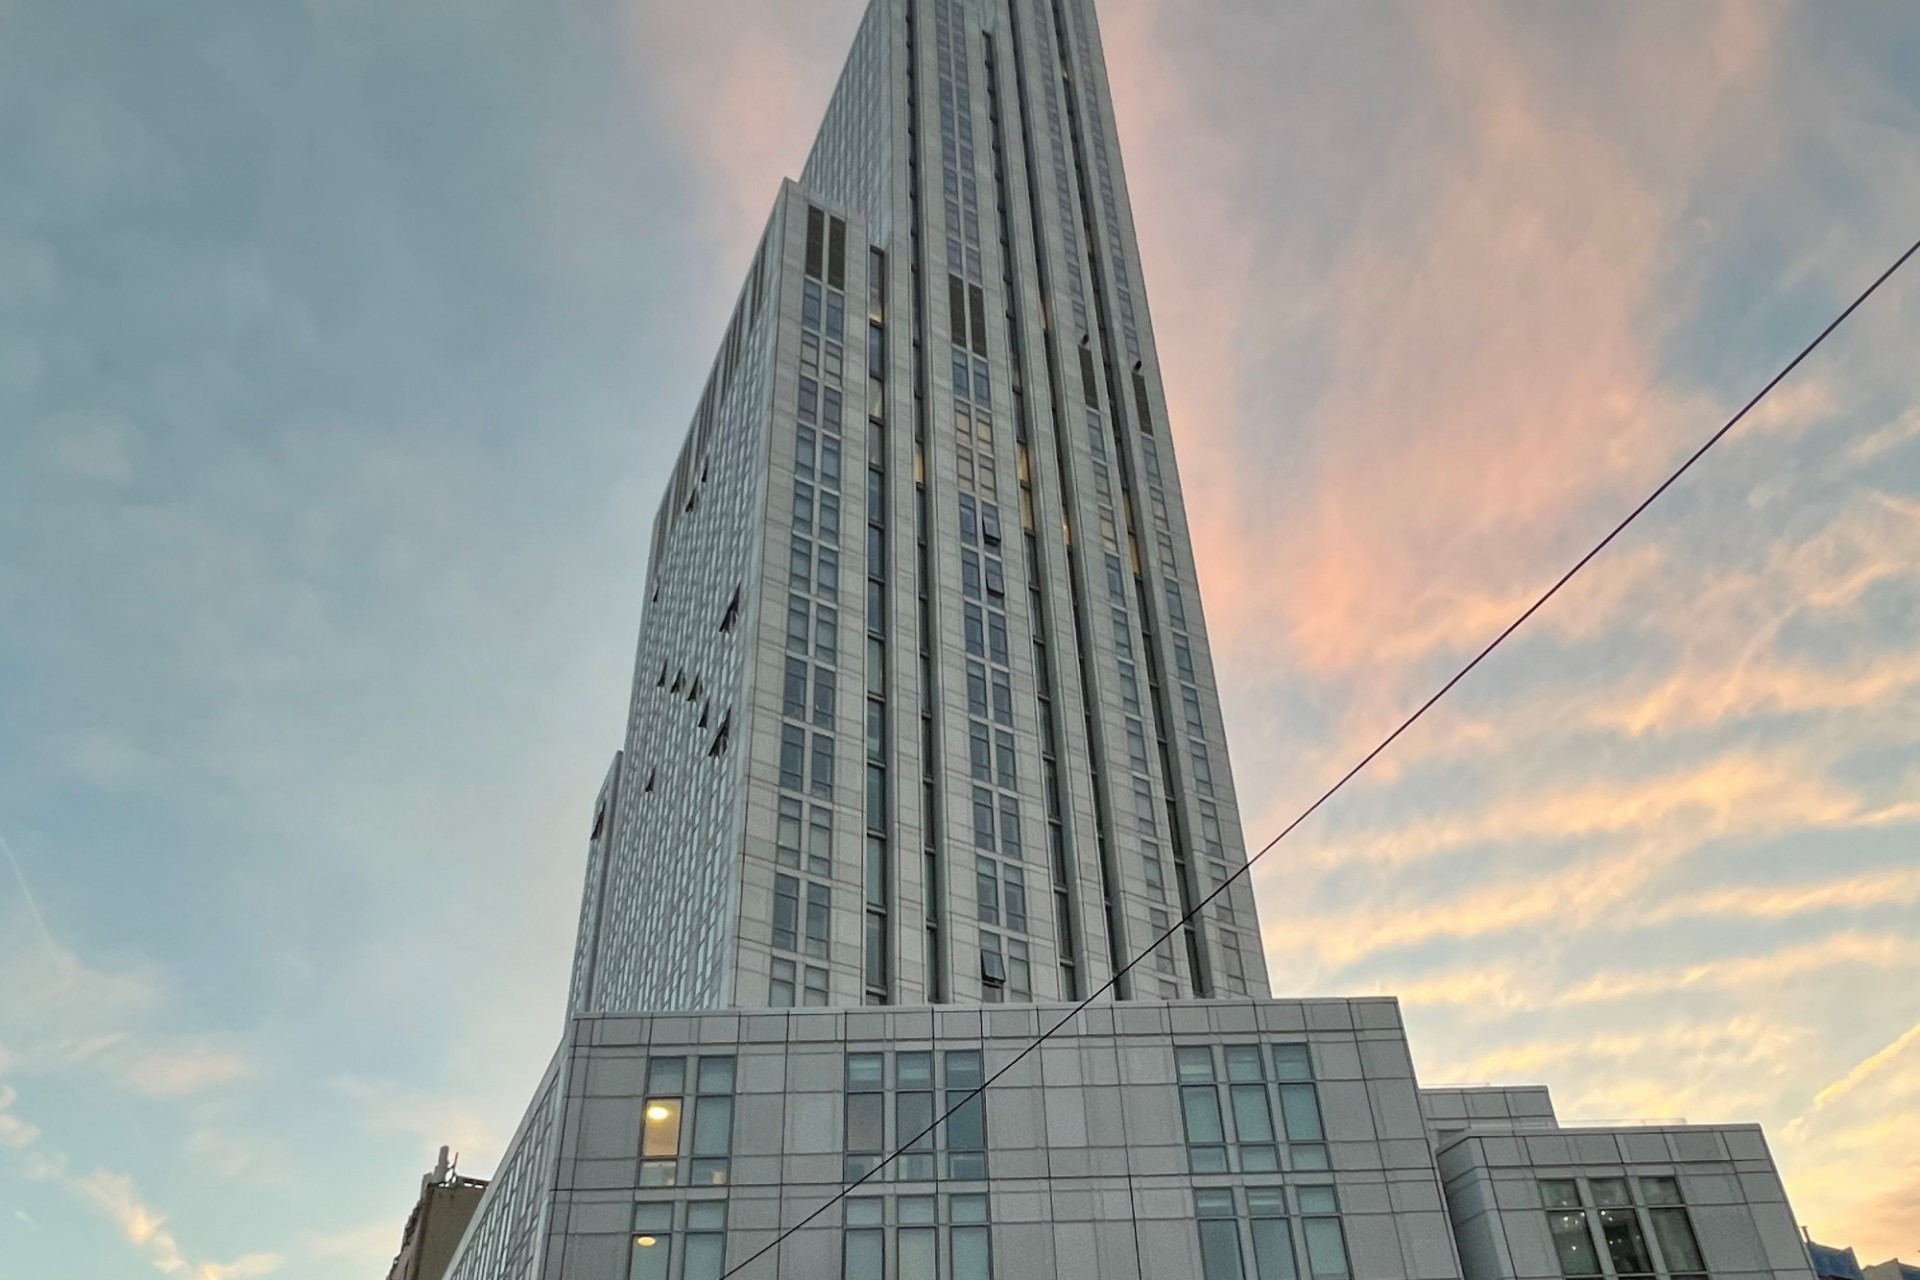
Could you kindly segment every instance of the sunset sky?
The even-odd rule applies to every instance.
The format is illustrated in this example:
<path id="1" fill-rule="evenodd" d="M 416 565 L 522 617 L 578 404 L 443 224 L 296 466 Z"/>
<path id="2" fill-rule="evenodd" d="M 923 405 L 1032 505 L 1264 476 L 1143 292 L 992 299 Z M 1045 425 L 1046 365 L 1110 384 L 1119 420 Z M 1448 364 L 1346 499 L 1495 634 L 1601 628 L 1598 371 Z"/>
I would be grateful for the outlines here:
<path id="1" fill-rule="evenodd" d="M 779 179 L 798 172 L 862 0 L 0 0 L 0 1280 L 338 1280 L 382 1274 L 434 1148 L 453 1143 L 465 1172 L 488 1174 L 557 1040 L 591 802 L 623 727 L 650 519 Z M 1920 234 L 1920 6 L 1899 3 L 1559 4 L 1099 0 L 1124 150 L 1250 845 L 1257 848 L 1569 564 Z M 1564 1118 L 1764 1122 L 1800 1217 L 1820 1239 L 1920 1262 L 1920 262 L 1867 306 L 1745 427 L 1425 723 L 1254 871 L 1276 994 L 1400 994 L 1424 1080 L 1549 1083 Z"/>

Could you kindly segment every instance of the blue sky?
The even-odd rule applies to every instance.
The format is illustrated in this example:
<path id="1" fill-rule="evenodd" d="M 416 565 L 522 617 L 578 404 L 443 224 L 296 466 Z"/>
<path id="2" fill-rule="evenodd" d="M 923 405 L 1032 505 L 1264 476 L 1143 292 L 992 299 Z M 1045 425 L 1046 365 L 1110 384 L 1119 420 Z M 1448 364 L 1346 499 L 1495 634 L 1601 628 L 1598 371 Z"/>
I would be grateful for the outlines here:
<path id="1" fill-rule="evenodd" d="M 620 733 L 651 513 L 777 180 L 796 171 L 859 11 L 857 0 L 593 1 L 0 2 L 0 856 L 0 1280 L 364 1276 L 390 1257 L 417 1177 L 442 1141 L 486 1173 L 557 1037 L 588 805 Z M 1251 844 L 1259 844 L 1581 549 L 1920 231 L 1920 13 L 1891 4 L 1516 6 L 1105 2 L 1105 35 Z M 1920 1241 L 1920 376 L 1920 274 L 1894 283 L 1735 440 L 1378 770 L 1255 872 L 1277 991 L 1403 993 L 1428 1078 L 1547 1082 L 1570 1117 L 1765 1121 L 1803 1221 L 1878 1258 Z"/>

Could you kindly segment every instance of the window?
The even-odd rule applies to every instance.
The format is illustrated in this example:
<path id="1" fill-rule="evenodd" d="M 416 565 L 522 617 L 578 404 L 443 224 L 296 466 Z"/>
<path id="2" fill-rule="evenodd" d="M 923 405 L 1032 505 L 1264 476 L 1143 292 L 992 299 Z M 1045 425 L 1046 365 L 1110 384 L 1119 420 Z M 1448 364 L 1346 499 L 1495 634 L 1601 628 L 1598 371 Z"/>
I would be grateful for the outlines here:
<path id="1" fill-rule="evenodd" d="M 803 807 L 800 800 L 782 795 L 778 800 L 776 830 L 776 861 L 783 866 L 797 868 L 800 864 Z"/>
<path id="2" fill-rule="evenodd" d="M 838 552 L 824 545 L 819 548 L 816 581 L 817 593 L 830 599 L 837 596 L 839 581 L 839 571 Z"/>
<path id="3" fill-rule="evenodd" d="M 830 661 L 837 659 L 837 610 L 824 604 L 817 608 L 815 620 L 815 653 L 817 657 Z"/>
<path id="4" fill-rule="evenodd" d="M 896 1203 L 901 1225 L 898 1234 L 898 1280 L 937 1280 L 937 1236 L 935 1204 L 931 1197 L 903 1197 Z"/>
<path id="5" fill-rule="evenodd" d="M 996 721 L 1003 725 L 1011 725 L 1013 721 L 1010 677 L 1004 672 L 996 671 L 992 673 L 993 689 L 993 714 Z"/>
<path id="6" fill-rule="evenodd" d="M 1004 999 L 1003 989 L 1007 978 L 1005 959 L 999 936 L 983 930 L 980 935 L 981 974 L 983 982 L 983 997 L 987 1002 L 998 1003 Z"/>
<path id="7" fill-rule="evenodd" d="M 724 1185 L 729 1181 L 731 1140 L 734 1104 L 733 1097 L 735 1062 L 732 1056 L 702 1056 L 698 1062 L 692 1140 L 691 1181 L 693 1185 Z M 691 1270 L 694 1245 L 690 1238 L 688 1266 Z"/>
<path id="8" fill-rule="evenodd" d="M 1600 1276 L 1602 1272 L 1581 1200 L 1578 1184 L 1571 1180 L 1548 1180 L 1541 1183 L 1543 1205 L 1547 1211 L 1549 1229 L 1559 1258 L 1562 1275 L 1569 1278 Z"/>
<path id="9" fill-rule="evenodd" d="M 997 925 L 1000 921 L 997 863 L 990 857 L 976 857 L 976 885 L 977 917 L 981 923 Z M 990 980 L 998 980 L 997 976 L 989 973 Z"/>
<path id="10" fill-rule="evenodd" d="M 846 1202 L 842 1280 L 885 1280 L 885 1256 L 884 1201 L 877 1199 L 851 1199 Z"/>
<path id="11" fill-rule="evenodd" d="M 790 583 L 793 588 L 800 591 L 810 591 L 812 587 L 812 545 L 810 541 L 796 535 L 791 542 L 789 557 L 789 573 Z"/>
<path id="12" fill-rule="evenodd" d="M 953 1280 L 992 1280 L 991 1230 L 987 1225 L 987 1197 L 983 1195 L 956 1195 L 949 1200 L 951 1273 Z"/>
<path id="13" fill-rule="evenodd" d="M 807 663 L 803 658 L 789 657 L 785 660 L 783 691 L 783 715 L 797 719 L 805 719 L 807 707 Z"/>
<path id="14" fill-rule="evenodd" d="M 833 868 L 832 851 L 832 813 L 830 809 L 817 805 L 811 807 L 808 830 L 807 869 L 809 874 L 819 876 L 830 876 Z"/>
<path id="15" fill-rule="evenodd" d="M 642 1110 L 641 1185 L 653 1187 L 673 1186 L 677 1180 L 677 1159 L 680 1153 L 685 1073 L 685 1059 L 677 1057 L 652 1058 L 648 1065 L 647 1094 Z"/>
<path id="16" fill-rule="evenodd" d="M 1298 1280 L 1290 1228 L 1285 1216 L 1285 1193 L 1278 1187 L 1249 1187 L 1247 1193 L 1256 1280 Z"/>
<path id="17" fill-rule="evenodd" d="M 974 843 L 977 848 L 991 852 L 995 849 L 993 793 L 983 788 L 974 787 L 972 797 L 972 812 L 974 831 Z"/>
<path id="18" fill-rule="evenodd" d="M 877 1002 L 884 1003 L 887 987 L 888 965 L 888 937 L 886 916 L 882 910 L 868 910 L 865 919 L 865 963 L 864 976 L 869 995 L 881 997 Z"/>
<path id="19" fill-rule="evenodd" d="M 876 1166 L 885 1147 L 885 1056 L 878 1053 L 856 1053 L 847 1055 L 844 1123 L 845 1181 L 857 1181 Z"/>
<path id="20" fill-rule="evenodd" d="M 976 781 L 992 782 L 992 755 L 990 731 L 984 723 L 969 722 L 969 754 L 971 775 Z M 991 830 L 990 820 L 986 829 Z"/>
<path id="21" fill-rule="evenodd" d="M 1023 872 L 1017 866 L 1007 865 L 1002 868 L 1002 879 L 1005 909 L 1004 913 L 1006 928 L 1023 933 L 1028 931 L 1027 907 Z"/>
<path id="22" fill-rule="evenodd" d="M 830 729 L 833 725 L 837 687 L 836 674 L 831 668 L 819 667 L 814 672 L 813 721 L 816 726 Z"/>
<path id="23" fill-rule="evenodd" d="M 1706 1267 L 1687 1211 L 1684 1207 L 1678 1182 L 1674 1177 L 1649 1177 L 1639 1179 L 1642 1202 L 1648 1206 L 1648 1215 L 1661 1258 L 1668 1272 L 1677 1280 L 1703 1280 Z"/>
<path id="24" fill-rule="evenodd" d="M 825 884 L 809 883 L 807 887 L 807 900 L 805 924 L 806 938 L 806 953 L 813 958 L 825 959 L 828 955 L 831 923 L 831 888 Z"/>
<path id="25" fill-rule="evenodd" d="M 1003 795 L 1000 799 L 1000 835 L 1002 851 L 1007 857 L 1017 859 L 1023 854 L 1023 844 L 1017 798 Z"/>
<path id="26" fill-rule="evenodd" d="M 1195 1207 L 1202 1263 L 1202 1280 L 1244 1280 L 1243 1260 L 1232 1192 L 1226 1189 L 1195 1190 Z"/>
<path id="27" fill-rule="evenodd" d="M 947 1150 L 947 1176 L 957 1180 L 979 1180 L 986 1178 L 987 1166 L 985 1148 L 985 1095 L 973 1092 L 982 1084 L 982 1058 L 978 1050 L 956 1050 L 945 1053 L 946 1103 L 952 1114 L 943 1128 Z"/>
<path id="28" fill-rule="evenodd" d="M 1172 948 L 1169 943 L 1161 943 L 1154 948 L 1155 968 L 1161 973 L 1171 975 L 1177 974 L 1177 967 Z M 1170 918 L 1167 911 L 1152 907 L 1148 912 L 1149 931 L 1156 940 L 1167 935 L 1171 928 Z"/>
<path id="29" fill-rule="evenodd" d="M 798 951 L 797 939 L 799 907 L 799 880 L 793 876 L 776 875 L 772 944 L 777 950 Z"/>
<path id="30" fill-rule="evenodd" d="M 823 799 L 832 799 L 834 783 L 834 741 L 831 735 L 815 733 L 812 739 L 812 769 L 811 794 Z"/>
<path id="31" fill-rule="evenodd" d="M 929 1131 L 934 1122 L 933 1057 L 928 1051 L 895 1054 L 896 1114 L 896 1142 L 906 1145 L 904 1152 L 896 1161 L 898 1176 L 901 1181 L 930 1181 L 935 1177 L 934 1134 Z"/>
<path id="32" fill-rule="evenodd" d="M 1598 1223 L 1616 1274 L 1623 1278 L 1653 1276 L 1654 1268 L 1637 1213 L 1633 1206 L 1627 1181 L 1623 1178 L 1592 1179 L 1590 1185 L 1594 1202 L 1599 1207 L 1597 1215 Z"/>
<path id="33" fill-rule="evenodd" d="M 1281 1108 L 1289 1142 L 1323 1143 L 1325 1135 L 1315 1086 L 1311 1084 L 1283 1084 L 1280 1088 Z"/>
<path id="34" fill-rule="evenodd" d="M 828 975 L 825 969 L 813 966 L 806 966 L 804 970 L 804 980 L 803 1001 L 807 1007 L 826 1007 L 829 1002 L 829 986 Z"/>
<path id="35" fill-rule="evenodd" d="M 1231 1109 L 1234 1117 L 1235 1133 L 1240 1146 L 1241 1169 L 1248 1172 L 1272 1172 L 1278 1169 L 1275 1133 L 1262 1066 L 1262 1056 L 1257 1046 L 1239 1045 L 1226 1048 Z"/>
<path id="36" fill-rule="evenodd" d="M 1031 961 L 1027 943 L 1021 939 L 1009 937 L 1005 939 L 1009 991 L 1017 998 L 1031 998 Z"/>
<path id="37" fill-rule="evenodd" d="M 771 963 L 769 1002 L 771 1007 L 791 1008 L 795 1005 L 796 987 L 796 974 L 794 961 L 776 958 Z"/>
<path id="38" fill-rule="evenodd" d="M 1180 1094 L 1191 1168 L 1195 1172 L 1227 1172 L 1227 1165 L 1223 1120 L 1215 1080 L 1215 1065 L 1211 1050 L 1204 1047 L 1181 1047 L 1176 1050 L 1176 1076 L 1181 1083 Z"/>
<path id="39" fill-rule="evenodd" d="M 866 825 L 871 830 L 884 830 L 886 822 L 886 771 L 884 765 L 870 763 L 867 768 L 866 811 Z"/>
<path id="40" fill-rule="evenodd" d="M 1334 1188 L 1325 1186 L 1300 1187 L 1297 1192 L 1302 1219 L 1302 1231 L 1306 1246 L 1311 1280 L 1345 1280 L 1348 1275 L 1347 1257 Z"/>
<path id="41" fill-rule="evenodd" d="M 725 1201 L 694 1201 L 687 1208 L 687 1227 L 682 1276 L 682 1280 L 720 1280 L 725 1271 L 725 1256 L 727 1205 Z"/>
<path id="42" fill-rule="evenodd" d="M 671 1249 L 671 1236 L 667 1233 L 644 1232 L 635 1236 L 633 1253 L 628 1280 L 668 1280 Z"/>

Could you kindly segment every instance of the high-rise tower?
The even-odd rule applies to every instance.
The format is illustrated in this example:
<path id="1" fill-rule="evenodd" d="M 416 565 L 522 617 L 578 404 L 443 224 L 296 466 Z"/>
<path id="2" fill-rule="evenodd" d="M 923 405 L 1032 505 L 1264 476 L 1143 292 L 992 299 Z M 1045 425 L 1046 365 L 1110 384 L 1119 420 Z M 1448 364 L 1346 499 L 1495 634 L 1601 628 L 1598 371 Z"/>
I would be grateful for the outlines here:
<path id="1" fill-rule="evenodd" d="M 875 0 L 865 17 L 800 183 L 782 188 L 657 518 L 627 737 L 589 881 L 604 905 L 583 917 L 581 1010 L 1075 999 L 1095 988 L 1242 864 L 1245 855 L 1179 480 L 1090 0 Z M 1254 900 L 1242 882 L 1115 988 L 1121 999 L 1266 994 Z"/>
<path id="2" fill-rule="evenodd" d="M 1240 826 L 1091 0 L 872 0 L 801 181 L 781 188 L 656 520 L 628 732 L 596 800 L 566 1032 L 448 1273 L 452 1280 L 1627 1280 L 1813 1280 L 1757 1129 L 1560 1130 L 1544 1089 L 1419 1089 L 1394 1000 L 1269 1000 L 1254 902 L 1238 882 L 1100 1002 L 1066 1015 L 1244 863 Z"/>

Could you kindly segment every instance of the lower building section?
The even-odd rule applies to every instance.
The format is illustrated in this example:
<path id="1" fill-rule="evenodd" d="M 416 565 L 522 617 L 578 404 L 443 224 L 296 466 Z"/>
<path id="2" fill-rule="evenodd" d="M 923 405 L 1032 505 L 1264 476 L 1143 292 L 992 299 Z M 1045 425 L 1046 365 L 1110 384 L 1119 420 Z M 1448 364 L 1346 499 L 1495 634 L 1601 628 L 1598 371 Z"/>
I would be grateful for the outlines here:
<path id="1" fill-rule="evenodd" d="M 1075 1017 L 977 1098 L 968 1095 L 1068 1012 L 1066 1006 L 721 1012 L 575 1019 L 448 1274 L 456 1280 L 717 1280 L 736 1267 L 743 1280 L 1517 1280 L 1812 1276 L 1763 1143 L 1755 1129 L 1558 1130 L 1544 1089 L 1420 1091 L 1394 1000 L 1196 1001 L 1095 1006 Z"/>

